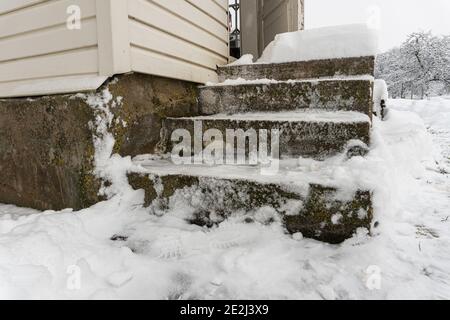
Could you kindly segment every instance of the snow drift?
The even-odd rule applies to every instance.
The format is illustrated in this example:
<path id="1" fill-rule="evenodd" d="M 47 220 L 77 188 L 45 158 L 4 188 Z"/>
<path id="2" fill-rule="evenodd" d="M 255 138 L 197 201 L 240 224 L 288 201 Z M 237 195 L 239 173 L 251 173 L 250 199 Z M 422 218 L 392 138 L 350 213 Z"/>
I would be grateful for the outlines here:
<path id="1" fill-rule="evenodd" d="M 326 27 L 279 34 L 275 38 L 266 48 L 261 57 L 256 63 L 277 63 L 301 61 L 370 56 L 374 56 L 379 53 L 378 38 L 378 32 L 374 29 L 369 28 L 366 24 L 354 24 L 350 25 L 346 25 Z M 248 54 L 231 64 L 235 65 L 251 64 L 254 57 Z"/>

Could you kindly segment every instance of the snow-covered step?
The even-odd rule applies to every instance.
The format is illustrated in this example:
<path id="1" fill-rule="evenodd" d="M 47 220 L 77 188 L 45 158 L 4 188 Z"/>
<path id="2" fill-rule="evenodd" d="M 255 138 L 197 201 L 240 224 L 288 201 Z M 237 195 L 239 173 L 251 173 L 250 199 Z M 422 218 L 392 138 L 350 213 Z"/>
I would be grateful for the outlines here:
<path id="1" fill-rule="evenodd" d="M 279 81 L 263 79 L 250 81 L 232 80 L 217 84 L 200 87 L 199 104 L 201 114 L 208 115 L 220 113 L 225 113 L 229 114 L 256 111 L 277 111 L 301 109 L 307 108 L 314 109 L 356 111 L 364 113 L 370 116 L 372 111 L 373 76 L 358 76 L 356 77 L 343 77 L 339 79 L 322 79 L 291 81 Z"/>
<path id="2" fill-rule="evenodd" d="M 142 170 L 128 175 L 130 185 L 135 189 L 143 189 L 145 193 L 145 205 L 150 207 L 157 213 L 163 212 L 169 206 L 179 206 L 192 213 L 188 219 L 190 222 L 203 225 L 210 225 L 221 222 L 230 215 L 237 212 L 242 213 L 242 220 L 248 222 L 256 221 L 269 223 L 274 220 L 281 219 L 289 233 L 301 232 L 304 236 L 332 243 L 339 243 L 352 236 L 358 228 L 370 228 L 372 217 L 371 192 L 333 181 L 327 181 L 322 172 L 306 173 L 294 168 L 281 168 L 276 174 L 264 175 L 259 167 L 239 166 L 176 165 L 167 160 L 157 160 L 143 156 L 134 159 L 135 163 L 140 165 Z"/>
<path id="3" fill-rule="evenodd" d="M 266 79 L 283 80 L 319 78 L 326 77 L 365 75 L 374 75 L 374 66 L 375 56 L 366 56 L 364 57 L 341 58 L 333 59 L 316 60 L 279 63 L 260 63 L 236 65 L 219 66 L 217 71 L 219 76 L 219 83 L 229 79 L 237 79 L 239 78 L 247 80 Z"/>
<path id="4" fill-rule="evenodd" d="M 227 133 L 236 133 L 239 128 L 244 132 L 256 134 L 258 141 L 264 138 L 265 129 L 267 132 L 267 143 L 271 153 L 272 138 L 276 136 L 276 130 L 278 130 L 279 154 L 281 158 L 295 156 L 311 157 L 317 159 L 322 159 L 344 151 L 350 140 L 359 140 L 368 145 L 370 141 L 370 131 L 371 123 L 368 116 L 359 112 L 345 111 L 337 111 L 309 110 L 300 110 L 280 112 L 233 114 L 234 115 L 219 114 L 211 116 L 206 116 L 164 119 L 161 134 L 160 149 L 162 153 L 170 153 L 179 142 L 179 138 L 174 137 L 172 133 L 179 129 L 187 130 L 191 139 L 190 144 L 194 153 L 194 137 L 197 136 L 204 145 L 210 143 L 212 139 L 203 139 L 204 133 L 211 129 L 219 131 L 224 142 L 231 144 L 234 141 L 226 141 Z M 243 152 L 248 155 L 248 147 Z M 259 149 L 259 144 L 254 147 Z"/>

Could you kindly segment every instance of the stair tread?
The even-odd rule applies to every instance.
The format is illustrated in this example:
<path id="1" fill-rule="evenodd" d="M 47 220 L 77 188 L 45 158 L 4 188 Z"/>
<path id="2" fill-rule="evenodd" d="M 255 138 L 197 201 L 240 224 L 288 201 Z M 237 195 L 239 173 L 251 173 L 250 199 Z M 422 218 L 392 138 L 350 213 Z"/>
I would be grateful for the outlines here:
<path id="1" fill-rule="evenodd" d="M 343 189 L 353 189 L 348 185 L 348 181 L 337 181 L 333 176 L 333 170 L 329 170 L 328 164 L 325 162 L 320 163 L 310 159 L 303 159 L 303 164 L 299 164 L 299 159 L 286 159 L 280 160 L 279 171 L 268 174 L 264 174 L 259 165 L 252 166 L 248 165 L 235 165 L 179 164 L 175 164 L 169 159 L 158 158 L 151 155 L 141 155 L 133 158 L 133 163 L 143 168 L 142 174 L 152 174 L 160 176 L 179 175 L 221 179 L 224 180 L 243 180 L 256 182 L 266 184 L 274 184 L 292 187 L 298 191 L 307 191 L 310 184 L 314 184 Z M 313 161 L 315 165 L 307 165 L 304 163 L 312 163 Z M 345 171 L 345 165 L 341 166 Z"/>
<path id="2" fill-rule="evenodd" d="M 354 111 L 330 111 L 314 109 L 296 109 L 298 110 L 275 112 L 252 112 L 232 114 L 219 114 L 204 116 L 173 118 L 169 119 L 178 120 L 176 119 L 199 121 L 211 120 L 246 121 L 258 121 L 281 122 L 321 122 L 344 123 L 362 123 L 360 122 L 370 123 L 370 119 L 366 114 Z"/>
<path id="3" fill-rule="evenodd" d="M 374 77 L 368 73 L 367 75 L 360 75 L 348 76 L 342 75 L 331 77 L 312 78 L 304 79 L 300 79 L 280 80 L 264 78 L 258 79 L 247 80 L 242 78 L 232 79 L 228 79 L 222 82 L 216 83 L 208 83 L 203 86 L 198 87 L 201 88 L 213 88 L 217 87 L 238 86 L 263 85 L 293 84 L 298 83 L 318 83 L 331 82 L 354 81 L 365 81 L 374 82 Z"/>
<path id="4" fill-rule="evenodd" d="M 313 59 L 293 61 L 275 62 L 258 62 L 258 61 L 251 63 L 247 63 L 235 64 L 231 63 L 226 65 L 221 65 L 217 67 L 220 69 L 239 69 L 251 66 L 252 67 L 268 67 L 284 65 L 298 65 L 302 64 L 321 63 L 328 62 L 335 63 L 344 61 L 345 62 L 350 61 L 354 61 L 358 62 L 364 59 L 370 59 L 374 57 L 367 55 L 368 56 L 354 57 L 328 58 L 329 59 Z"/>
<path id="5" fill-rule="evenodd" d="M 277 175 L 264 176 L 259 173 L 258 168 L 222 166 L 185 166 L 172 164 L 166 160 L 151 159 L 141 155 L 134 163 L 143 165 L 128 173 L 128 180 L 133 189 L 144 191 L 144 206 L 150 207 L 153 212 L 160 214 L 170 206 L 189 208 L 190 214 L 186 216 L 187 221 L 204 226 L 212 226 L 237 213 L 244 218 L 251 218 L 245 222 L 251 222 L 256 210 L 268 207 L 272 208 L 289 233 L 300 232 L 306 237 L 333 243 L 339 243 L 351 237 L 361 227 L 369 229 L 373 214 L 371 189 L 367 188 L 357 172 L 353 172 L 352 179 L 347 176 L 333 179 L 330 173 L 327 179 L 326 171 L 331 172 L 333 168 L 315 171 L 316 177 L 312 174 L 281 170 Z M 272 221 L 275 216 L 267 216 L 267 222 Z M 321 171 L 325 177 L 318 176 Z M 334 220 L 339 215 L 338 223 Z M 326 166 L 333 166 L 330 162 Z"/>
<path id="6" fill-rule="evenodd" d="M 364 113 L 370 116 L 373 103 L 372 99 L 373 83 L 373 76 L 346 77 L 342 78 L 279 81 L 264 79 L 246 81 L 242 80 L 231 80 L 214 85 L 199 87 L 199 107 L 201 114 L 208 115 L 223 113 L 262 112 L 303 109 L 318 109 L 332 111 L 356 111 Z"/>
<path id="7" fill-rule="evenodd" d="M 365 56 L 363 57 L 343 58 L 288 62 L 276 63 L 259 63 L 236 65 L 218 66 L 219 80 L 242 78 L 249 79 L 266 78 L 275 78 L 279 80 L 296 79 L 305 79 L 313 77 L 332 77 L 338 75 L 349 75 L 374 74 L 374 56 Z"/>

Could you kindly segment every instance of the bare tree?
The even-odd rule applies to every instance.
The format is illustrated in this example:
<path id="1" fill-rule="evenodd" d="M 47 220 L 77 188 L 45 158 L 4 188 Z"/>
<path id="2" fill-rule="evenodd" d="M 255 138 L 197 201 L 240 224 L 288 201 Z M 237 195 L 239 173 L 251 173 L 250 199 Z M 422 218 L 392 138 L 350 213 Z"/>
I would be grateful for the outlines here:
<path id="1" fill-rule="evenodd" d="M 450 92 L 450 37 L 446 36 L 440 37 L 431 35 L 431 32 L 416 32 L 409 35 L 407 39 L 399 48 L 395 48 L 377 57 L 376 73 L 376 77 L 385 79 L 389 87 L 389 91 L 393 97 L 399 97 L 404 98 L 408 92 L 411 98 L 418 96 L 422 98 L 434 93 L 440 94 Z"/>

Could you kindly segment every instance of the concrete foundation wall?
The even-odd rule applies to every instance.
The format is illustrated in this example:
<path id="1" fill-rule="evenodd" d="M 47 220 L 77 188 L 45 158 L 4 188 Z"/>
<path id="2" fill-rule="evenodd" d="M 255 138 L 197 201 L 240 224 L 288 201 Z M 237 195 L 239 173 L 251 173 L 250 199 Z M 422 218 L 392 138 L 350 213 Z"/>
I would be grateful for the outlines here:
<path id="1" fill-rule="evenodd" d="M 82 96 L 64 95 L 58 95 L 27 99 L 0 99 L 0 203 L 7 203 L 44 210 L 49 209 L 59 210 L 65 208 L 80 209 L 91 205 L 102 199 L 97 195 L 100 184 L 92 174 L 94 155 L 93 136 L 92 127 L 88 124 L 94 122 L 94 111 L 86 102 Z M 104 85 L 99 91 L 108 87 L 114 98 L 122 97 L 122 106 L 111 109 L 115 117 L 127 122 L 125 127 L 119 123 L 111 128 L 116 138 L 115 152 L 132 156 L 143 153 L 153 153 L 160 134 L 161 119 L 167 116 L 188 116 L 197 114 L 197 89 L 195 84 L 187 82 L 139 74 L 129 74 L 116 77 L 118 80 Z"/>

